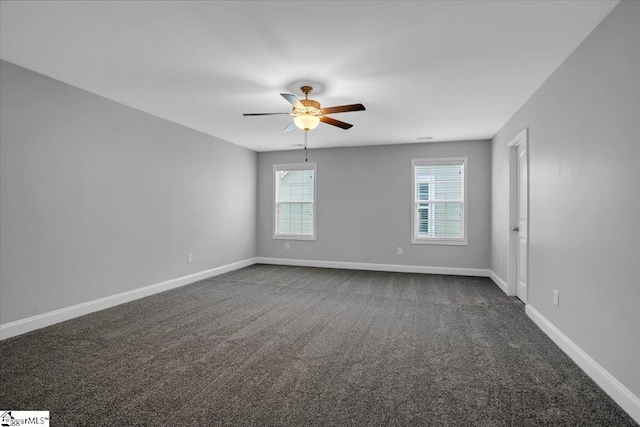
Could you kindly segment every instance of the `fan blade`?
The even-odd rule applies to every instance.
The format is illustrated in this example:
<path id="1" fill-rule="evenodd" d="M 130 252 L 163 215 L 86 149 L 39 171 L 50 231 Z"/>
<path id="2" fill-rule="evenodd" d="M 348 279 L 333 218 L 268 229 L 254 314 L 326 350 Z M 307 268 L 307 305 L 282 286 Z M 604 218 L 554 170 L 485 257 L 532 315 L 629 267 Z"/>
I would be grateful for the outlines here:
<path id="1" fill-rule="evenodd" d="M 245 116 L 256 116 L 273 115 L 290 115 L 293 113 L 246 113 L 242 115 Z"/>
<path id="2" fill-rule="evenodd" d="M 291 94 L 281 93 L 280 95 L 283 97 L 296 108 L 300 109 L 304 109 L 305 107 L 295 95 Z"/>
<path id="3" fill-rule="evenodd" d="M 352 105 L 347 105 L 331 107 L 321 109 L 322 113 L 325 114 L 330 114 L 347 112 L 356 111 L 364 111 L 365 109 L 364 105 L 360 104 L 350 104 Z"/>
<path id="4" fill-rule="evenodd" d="M 321 121 L 328 124 L 339 127 L 346 130 L 347 129 L 351 128 L 353 125 L 331 118 L 327 117 L 321 117 L 320 120 Z"/>
<path id="5" fill-rule="evenodd" d="M 296 127 L 294 122 L 291 122 L 283 131 L 284 132 L 288 132 L 293 131 L 298 127 Z"/>

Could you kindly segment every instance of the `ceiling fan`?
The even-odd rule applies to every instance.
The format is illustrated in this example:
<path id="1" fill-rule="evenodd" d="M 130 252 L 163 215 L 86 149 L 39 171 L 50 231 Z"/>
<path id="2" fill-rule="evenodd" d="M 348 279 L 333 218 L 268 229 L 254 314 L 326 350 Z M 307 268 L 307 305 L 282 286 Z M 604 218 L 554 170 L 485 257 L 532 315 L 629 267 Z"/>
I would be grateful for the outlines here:
<path id="1" fill-rule="evenodd" d="M 321 122 L 341 128 L 346 130 L 354 126 L 327 116 L 329 114 L 357 111 L 362 111 L 366 108 L 361 104 L 355 104 L 331 107 L 325 108 L 321 108 L 320 103 L 307 97 L 312 90 L 312 86 L 303 86 L 300 88 L 306 99 L 300 100 L 294 94 L 280 93 L 293 106 L 292 112 L 284 113 L 247 113 L 242 116 L 282 115 L 291 115 L 295 119 L 282 131 L 287 132 L 300 128 L 306 132 L 316 127 Z"/>

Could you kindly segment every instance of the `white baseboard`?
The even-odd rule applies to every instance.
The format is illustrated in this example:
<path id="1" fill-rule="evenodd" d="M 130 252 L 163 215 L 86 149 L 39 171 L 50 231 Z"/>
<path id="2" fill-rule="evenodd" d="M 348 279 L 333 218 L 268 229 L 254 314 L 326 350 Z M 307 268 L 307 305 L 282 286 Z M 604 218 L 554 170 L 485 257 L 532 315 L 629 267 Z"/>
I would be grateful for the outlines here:
<path id="1" fill-rule="evenodd" d="M 0 325 L 0 340 L 23 334 L 38 329 L 87 314 L 98 311 L 148 296 L 192 283 L 204 279 L 255 264 L 256 258 L 248 259 L 162 282 L 129 291 L 83 303 L 61 309 Z"/>
<path id="2" fill-rule="evenodd" d="M 489 270 L 489 276 L 500 288 L 506 295 L 509 295 L 507 283 L 501 278 L 492 270 Z"/>
<path id="3" fill-rule="evenodd" d="M 443 267 L 390 264 L 367 263 L 355 262 L 329 261 L 308 260 L 264 257 L 257 257 L 256 263 L 293 266 L 315 267 L 345 269 L 393 272 L 418 273 L 450 275 L 472 276 L 489 277 L 489 270 L 478 268 L 465 268 Z"/>
<path id="4" fill-rule="evenodd" d="M 526 314 L 592 379 L 619 405 L 637 422 L 640 423 L 640 398 L 633 393 L 565 335 L 555 326 L 541 314 L 530 305 L 526 305 Z"/>

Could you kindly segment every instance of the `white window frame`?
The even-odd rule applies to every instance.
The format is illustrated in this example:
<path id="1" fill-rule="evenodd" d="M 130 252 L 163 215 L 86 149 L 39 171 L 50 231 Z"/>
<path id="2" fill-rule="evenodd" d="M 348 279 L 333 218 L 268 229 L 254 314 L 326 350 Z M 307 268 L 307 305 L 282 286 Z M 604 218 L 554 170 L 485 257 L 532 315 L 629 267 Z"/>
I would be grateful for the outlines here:
<path id="1" fill-rule="evenodd" d="M 468 161 L 467 157 L 452 157 L 448 158 L 433 158 L 411 159 L 412 186 L 411 193 L 411 244 L 467 245 L 468 226 L 467 222 L 468 202 L 467 203 L 468 186 L 467 175 Z M 462 212 L 461 225 L 462 229 L 460 238 L 446 238 L 418 237 L 417 209 L 420 202 L 417 196 L 416 167 L 434 165 L 459 165 L 462 164 L 462 199 L 458 201 L 454 201 L 462 204 L 461 214 Z M 431 195 L 432 188 L 429 189 Z"/>
<path id="2" fill-rule="evenodd" d="M 300 240 L 316 240 L 316 232 L 317 228 L 316 213 L 317 183 L 317 164 L 308 162 L 310 163 L 284 164 L 273 164 L 273 207 L 272 211 L 273 215 L 273 239 Z M 279 181 L 278 176 L 278 172 L 283 171 L 295 171 L 299 170 L 314 170 L 313 189 L 313 202 L 300 202 L 303 203 L 312 203 L 312 235 L 292 234 L 286 234 L 278 233 L 278 206 L 279 204 L 277 198 Z"/>

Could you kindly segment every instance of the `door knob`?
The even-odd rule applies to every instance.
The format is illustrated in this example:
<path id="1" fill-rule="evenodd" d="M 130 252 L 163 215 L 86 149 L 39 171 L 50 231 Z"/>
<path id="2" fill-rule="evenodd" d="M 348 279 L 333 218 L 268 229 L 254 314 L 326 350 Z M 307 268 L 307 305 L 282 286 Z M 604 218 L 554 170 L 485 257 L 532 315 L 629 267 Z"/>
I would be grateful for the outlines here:
<path id="1" fill-rule="evenodd" d="M 512 228 L 512 231 L 517 231 L 515 232 L 519 231 L 519 227 L 517 226 L 516 226 Z"/>

